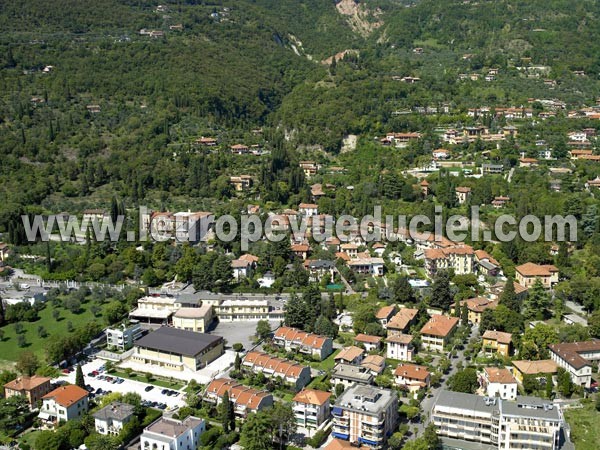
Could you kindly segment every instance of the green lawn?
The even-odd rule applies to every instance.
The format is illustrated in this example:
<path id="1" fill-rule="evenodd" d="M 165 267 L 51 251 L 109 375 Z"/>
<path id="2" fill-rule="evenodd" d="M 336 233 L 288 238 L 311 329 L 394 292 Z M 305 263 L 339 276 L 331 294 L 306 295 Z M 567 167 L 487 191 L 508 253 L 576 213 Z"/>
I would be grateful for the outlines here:
<path id="1" fill-rule="evenodd" d="M 36 430 L 32 431 L 30 431 L 25 433 L 18 438 L 18 440 L 21 445 L 23 444 L 27 444 L 31 447 L 33 448 L 33 446 L 37 437 L 41 432 L 42 431 Z"/>
<path id="2" fill-rule="evenodd" d="M 333 369 L 335 362 L 334 360 L 335 356 L 342 350 L 335 350 L 331 355 L 322 361 L 320 362 L 314 362 L 310 363 L 310 367 L 320 370 L 327 371 Z"/>
<path id="3" fill-rule="evenodd" d="M 565 417 L 571 428 L 571 438 L 574 443 L 577 450 L 597 450 L 600 442 L 600 412 L 596 411 L 593 402 L 589 402 L 579 409 L 567 409 L 564 413 Z"/>
<path id="4" fill-rule="evenodd" d="M 168 380 L 160 379 L 153 379 L 152 381 L 148 381 L 143 374 L 137 374 L 133 371 L 131 375 L 127 375 L 127 373 L 120 371 L 116 370 L 109 373 L 112 375 L 122 378 L 134 380 L 154 385 L 159 387 L 171 389 L 175 390 L 179 390 L 183 388 L 186 384 L 180 381 L 176 380 L 172 382 Z"/>
<path id="5" fill-rule="evenodd" d="M 1 327 L 4 334 L 0 346 L 0 354 L 3 360 L 16 361 L 21 353 L 26 350 L 32 351 L 41 358 L 44 358 L 44 341 L 54 334 L 63 335 L 67 333 L 67 323 L 70 321 L 75 328 L 93 320 L 103 320 L 101 319 L 95 319 L 93 315 L 89 310 L 89 304 L 82 305 L 80 314 L 74 314 L 64 308 L 59 308 L 60 314 L 59 321 L 55 320 L 52 316 L 53 307 L 48 303 L 44 309 L 39 312 L 40 319 L 34 322 L 22 322 L 24 333 L 26 340 L 26 346 L 21 348 L 17 344 L 17 339 L 15 331 L 14 324 L 9 324 Z M 43 326 L 49 335 L 43 339 L 38 336 L 38 326 Z"/>

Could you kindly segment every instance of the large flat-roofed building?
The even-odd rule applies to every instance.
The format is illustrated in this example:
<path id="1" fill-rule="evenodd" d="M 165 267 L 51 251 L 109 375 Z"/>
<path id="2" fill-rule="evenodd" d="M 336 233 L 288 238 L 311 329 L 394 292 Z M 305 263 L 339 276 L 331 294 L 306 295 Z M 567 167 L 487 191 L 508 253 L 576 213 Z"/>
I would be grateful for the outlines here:
<path id="1" fill-rule="evenodd" d="M 229 299 L 223 301 L 215 306 L 215 310 L 219 320 L 223 321 L 260 320 L 269 319 L 269 313 L 270 309 L 268 300 L 242 299 Z"/>
<path id="2" fill-rule="evenodd" d="M 176 300 L 175 298 L 166 296 L 147 296 L 137 300 L 137 308 L 129 313 L 130 318 L 139 320 L 141 322 L 159 324 L 167 324 L 169 321 L 172 315 L 178 308 L 175 304 Z"/>
<path id="3" fill-rule="evenodd" d="M 205 333 L 210 326 L 213 320 L 213 306 L 204 303 L 201 307 L 183 307 L 178 309 L 172 316 L 172 322 L 174 327 L 180 329 L 191 331 Z"/>
<path id="4" fill-rule="evenodd" d="M 186 368 L 195 371 L 201 369 L 224 353 L 224 342 L 223 337 L 168 327 L 161 327 L 134 342 L 134 352 L 131 357 L 133 361 L 145 364 L 158 366 L 177 371 L 182 371 Z"/>
<path id="5" fill-rule="evenodd" d="M 335 367 L 331 377 L 331 385 L 334 387 L 338 385 L 343 385 L 345 389 L 356 384 L 366 384 L 368 385 L 373 384 L 375 377 L 372 372 L 368 367 L 339 363 Z"/>
<path id="6" fill-rule="evenodd" d="M 508 401 L 497 398 L 454 392 L 442 390 L 433 408 L 431 417 L 439 436 L 478 443 L 501 449 L 540 449 L 557 450 L 559 446 L 563 418 L 559 408 L 550 401 L 532 397 L 517 397 L 516 401 Z"/>
<path id="7" fill-rule="evenodd" d="M 34 375 L 30 377 L 22 376 L 17 378 L 4 385 L 4 394 L 5 398 L 9 398 L 13 396 L 24 396 L 28 401 L 30 408 L 34 409 L 38 407 L 38 402 L 42 401 L 42 397 L 51 391 L 51 378 Z"/>
<path id="8" fill-rule="evenodd" d="M 559 366 L 568 371 L 571 377 L 572 383 L 589 388 L 591 384 L 592 362 L 600 360 L 600 339 L 594 339 L 589 341 L 555 344 L 549 345 L 551 359 Z"/>
<path id="9" fill-rule="evenodd" d="M 383 448 L 388 438 L 396 428 L 398 417 L 398 397 L 395 391 L 372 386 L 360 385 L 354 385 L 343 393 L 337 400 L 332 409 L 333 419 L 332 437 L 353 443 L 366 445 L 372 448 Z"/>

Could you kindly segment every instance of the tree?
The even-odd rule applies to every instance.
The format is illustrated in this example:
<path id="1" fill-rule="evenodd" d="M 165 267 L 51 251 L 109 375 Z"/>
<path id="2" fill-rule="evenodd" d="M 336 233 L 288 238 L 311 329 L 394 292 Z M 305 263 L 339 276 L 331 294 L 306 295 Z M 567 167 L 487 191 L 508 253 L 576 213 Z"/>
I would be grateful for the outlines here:
<path id="1" fill-rule="evenodd" d="M 84 389 L 85 389 L 85 381 L 81 365 L 79 363 L 76 368 L 75 381 L 75 385 L 76 385 Z"/>
<path id="2" fill-rule="evenodd" d="M 442 444 L 441 440 L 437 434 L 435 426 L 432 422 L 424 429 L 423 439 L 427 444 L 429 450 L 437 450 L 442 448 Z"/>
<path id="3" fill-rule="evenodd" d="M 22 375 L 27 376 L 33 376 L 40 366 L 40 362 L 38 357 L 32 351 L 26 351 L 21 353 L 15 367 Z"/>
<path id="4" fill-rule="evenodd" d="M 517 312 L 521 312 L 521 302 L 517 299 L 514 287 L 514 281 L 512 277 L 508 277 L 502 293 L 499 299 L 499 305 L 505 306 L 509 309 Z"/>
<path id="5" fill-rule="evenodd" d="M 240 444 L 247 450 L 271 450 L 272 436 L 272 425 L 266 412 L 264 411 L 260 411 L 257 413 L 250 414 L 246 419 L 240 433 Z"/>
<path id="6" fill-rule="evenodd" d="M 17 337 L 17 343 L 18 347 L 22 348 L 26 346 L 27 344 L 24 334 L 19 334 Z"/>
<path id="7" fill-rule="evenodd" d="M 60 317 L 60 311 L 56 308 L 52 310 L 52 316 L 55 321 L 58 321 Z"/>
<path id="8" fill-rule="evenodd" d="M 553 390 L 553 382 L 552 375 L 550 374 L 546 374 L 546 378 L 545 391 L 546 398 L 550 399 L 552 398 Z"/>
<path id="9" fill-rule="evenodd" d="M 430 306 L 440 308 L 446 311 L 448 311 L 453 301 L 452 293 L 450 287 L 450 278 L 447 271 L 440 271 L 435 276 L 433 281 L 432 290 L 430 301 Z"/>
<path id="10" fill-rule="evenodd" d="M 525 303 L 524 314 L 525 318 L 529 320 L 542 320 L 546 318 L 548 314 L 548 309 L 550 305 L 550 298 L 539 277 L 528 291 L 528 295 Z"/>
<path id="11" fill-rule="evenodd" d="M 465 301 L 462 305 L 460 312 L 461 312 L 461 323 L 463 326 L 467 326 L 469 321 L 469 312 L 468 307 L 466 302 Z"/>
<path id="12" fill-rule="evenodd" d="M 369 324 L 377 322 L 376 315 L 377 305 L 370 303 L 360 303 L 356 309 L 353 315 L 353 328 L 356 333 L 366 333 L 366 328 Z"/>
<path id="13" fill-rule="evenodd" d="M 85 438 L 85 444 L 88 450 L 118 450 L 120 444 L 117 438 L 113 436 L 94 433 Z"/>
<path id="14" fill-rule="evenodd" d="M 241 358 L 238 352 L 236 355 L 234 363 L 234 368 L 236 372 L 239 372 L 241 369 Z"/>
<path id="15" fill-rule="evenodd" d="M 289 438 L 297 429 L 297 425 L 294 412 L 290 403 L 277 402 L 269 412 L 271 421 L 272 429 L 281 445 L 285 444 Z"/>
<path id="16" fill-rule="evenodd" d="M 0 399 L 0 433 L 5 434 L 14 432 L 15 428 L 25 423 L 29 409 L 29 405 L 27 400 L 24 396 L 18 395 L 16 396 L 12 396 L 8 398 Z"/>
<path id="17" fill-rule="evenodd" d="M 402 446 L 402 450 L 429 450 L 429 446 L 425 439 L 423 438 L 418 438 L 416 439 L 407 441 L 403 447 Z"/>
<path id="18" fill-rule="evenodd" d="M 258 340 L 262 340 L 261 341 L 265 339 L 270 335 L 271 331 L 271 327 L 268 321 L 266 320 L 259 320 L 257 324 L 255 334 Z"/>
<path id="19" fill-rule="evenodd" d="M 35 450 L 59 450 L 64 449 L 67 444 L 65 437 L 66 437 L 63 433 L 59 433 L 52 431 L 46 430 L 40 432 L 37 436 L 34 445 Z"/>
<path id="20" fill-rule="evenodd" d="M 588 329 L 590 336 L 596 338 L 600 338 L 600 310 L 596 310 L 589 316 L 588 321 Z"/>
<path id="21" fill-rule="evenodd" d="M 228 433 L 235 430 L 235 421 L 234 406 L 232 401 L 230 401 L 229 394 L 227 390 L 223 396 L 222 400 L 219 406 L 219 415 L 224 432 Z"/>
<path id="22" fill-rule="evenodd" d="M 338 330 L 337 326 L 332 323 L 330 319 L 323 315 L 320 315 L 315 323 L 313 331 L 316 334 L 328 336 L 334 338 L 337 336 L 337 332 Z"/>
<path id="23" fill-rule="evenodd" d="M 416 303 L 416 298 L 412 286 L 410 285 L 408 277 L 404 275 L 399 276 L 401 277 L 396 278 L 392 286 L 392 299 L 394 303 L 403 304 L 412 303 Z"/>
<path id="24" fill-rule="evenodd" d="M 448 385 L 450 390 L 458 392 L 469 393 L 474 393 L 478 387 L 477 371 L 473 368 L 466 368 L 455 373 L 448 381 Z"/>
<path id="25" fill-rule="evenodd" d="M 558 335 L 554 327 L 543 323 L 539 323 L 533 328 L 528 328 L 524 333 L 521 340 L 521 345 L 519 357 L 525 359 L 539 360 L 548 358 L 549 354 L 548 349 L 548 345 L 553 344 L 558 342 Z"/>
<path id="26" fill-rule="evenodd" d="M 292 294 L 286 303 L 284 307 L 284 321 L 287 326 L 302 329 L 304 329 L 306 319 L 307 315 L 306 306 L 303 300 L 296 295 Z"/>

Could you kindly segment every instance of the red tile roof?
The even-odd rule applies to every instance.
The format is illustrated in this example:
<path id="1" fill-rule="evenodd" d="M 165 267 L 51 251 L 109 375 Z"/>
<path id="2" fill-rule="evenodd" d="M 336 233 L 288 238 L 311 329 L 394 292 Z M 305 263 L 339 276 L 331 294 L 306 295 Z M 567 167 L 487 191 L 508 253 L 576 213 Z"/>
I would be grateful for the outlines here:
<path id="1" fill-rule="evenodd" d="M 540 277 L 551 276 L 553 272 L 558 272 L 558 268 L 553 265 L 540 265 L 533 263 L 529 262 L 522 265 L 516 267 L 515 270 L 523 276 L 528 277 Z"/>
<path id="2" fill-rule="evenodd" d="M 9 382 L 4 385 L 5 389 L 10 389 L 16 391 L 29 391 L 34 389 L 42 385 L 51 381 L 51 378 L 34 375 L 30 377 L 26 376 L 19 377 Z"/>
<path id="3" fill-rule="evenodd" d="M 293 399 L 294 402 L 297 402 L 314 405 L 323 405 L 328 401 L 332 394 L 328 392 L 312 389 L 304 389 L 297 394 Z"/>
<path id="4" fill-rule="evenodd" d="M 362 334 L 358 334 L 355 338 L 355 341 L 371 344 L 379 344 L 382 340 L 383 338 L 378 336 L 374 336 L 360 333 Z"/>
<path id="5" fill-rule="evenodd" d="M 459 318 L 455 317 L 451 317 L 439 315 L 434 314 L 428 322 L 423 326 L 421 330 L 421 334 L 432 335 L 434 336 L 445 337 L 450 334 L 453 329 L 458 325 Z"/>
<path id="6" fill-rule="evenodd" d="M 68 407 L 77 402 L 88 396 L 88 392 L 78 386 L 74 385 L 65 385 L 58 388 L 50 392 L 43 397 L 43 399 L 53 399 L 58 404 L 64 407 Z"/>
<path id="7" fill-rule="evenodd" d="M 486 330 L 483 335 L 483 339 L 492 340 L 502 344 L 510 344 L 512 341 L 512 333 L 501 332 L 493 330 Z"/>
<path id="8" fill-rule="evenodd" d="M 394 372 L 394 376 L 401 376 L 405 378 L 418 380 L 423 381 L 430 375 L 430 373 L 427 368 L 427 367 L 419 365 L 404 363 L 400 363 L 397 367 Z"/>
<path id="9" fill-rule="evenodd" d="M 506 368 L 486 367 L 484 369 L 486 376 L 487 380 L 491 383 L 497 383 L 506 384 L 517 383 L 516 379 L 515 379 L 510 371 Z"/>

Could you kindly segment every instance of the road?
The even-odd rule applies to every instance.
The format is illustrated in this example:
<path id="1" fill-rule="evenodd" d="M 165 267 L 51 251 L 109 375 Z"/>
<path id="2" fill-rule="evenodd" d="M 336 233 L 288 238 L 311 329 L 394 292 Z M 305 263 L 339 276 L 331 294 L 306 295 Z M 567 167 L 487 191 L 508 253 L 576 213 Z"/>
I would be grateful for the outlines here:
<path id="1" fill-rule="evenodd" d="M 452 375 L 456 373 L 458 362 L 462 363 L 463 367 L 466 366 L 466 361 L 464 355 L 464 351 L 470 339 L 478 333 L 478 328 L 475 324 L 471 329 L 471 333 L 467 339 L 462 350 L 457 349 L 457 353 L 456 357 L 451 359 L 451 366 L 448 374 L 444 375 L 439 387 L 435 388 L 435 387 L 430 388 L 429 394 L 425 397 L 421 403 L 422 417 L 421 421 L 416 425 L 417 429 L 417 436 L 421 434 L 427 426 L 429 424 L 432 410 L 439 397 L 441 391 L 446 389 L 448 380 Z M 413 429 L 415 425 L 411 424 Z"/>

